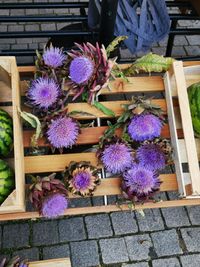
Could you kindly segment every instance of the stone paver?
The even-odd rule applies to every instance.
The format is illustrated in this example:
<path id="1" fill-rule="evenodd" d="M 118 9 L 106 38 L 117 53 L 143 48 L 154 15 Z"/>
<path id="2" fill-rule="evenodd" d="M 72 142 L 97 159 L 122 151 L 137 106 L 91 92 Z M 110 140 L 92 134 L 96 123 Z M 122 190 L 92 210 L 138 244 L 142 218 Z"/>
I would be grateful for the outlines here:
<path id="1" fill-rule="evenodd" d="M 180 264 L 178 259 L 176 258 L 169 258 L 167 259 L 161 259 L 153 260 L 152 263 L 152 267 L 180 267 Z"/>
<path id="2" fill-rule="evenodd" d="M 43 245 L 50 244 L 48 245 L 54 244 L 59 242 L 59 238 L 58 231 L 57 222 L 56 220 L 54 221 L 43 221 L 36 223 L 33 224 L 33 244 L 36 245 Z"/>
<path id="3" fill-rule="evenodd" d="M 115 234 L 118 235 L 128 234 L 131 233 L 135 233 L 138 231 L 138 227 L 136 221 L 134 217 L 134 213 L 129 211 L 130 212 L 116 212 L 111 214 L 111 218 Z"/>
<path id="4" fill-rule="evenodd" d="M 140 213 L 136 212 L 136 216 L 138 221 L 140 231 L 144 232 L 148 231 L 163 230 L 164 228 L 164 224 L 159 209 L 147 209 L 143 211 L 145 216 L 141 215 Z"/>
<path id="5" fill-rule="evenodd" d="M 59 227 L 59 240 L 62 242 L 71 241 L 75 241 L 82 240 L 86 239 L 86 234 L 83 221 L 83 218 L 79 217 L 74 217 L 76 218 L 72 218 L 61 220 L 58 225 Z"/>
<path id="6" fill-rule="evenodd" d="M 141 263 L 127 264 L 123 264 L 122 267 L 149 267 L 149 264 L 146 262 L 139 262 Z"/>
<path id="7" fill-rule="evenodd" d="M 188 255 L 182 256 L 180 257 L 182 265 L 182 267 L 199 267 L 200 265 L 200 254 L 196 254 L 194 255 Z"/>
<path id="8" fill-rule="evenodd" d="M 23 259 L 28 259 L 32 261 L 36 261 L 39 260 L 39 252 L 38 248 L 28 248 L 30 249 L 26 249 L 14 252 L 13 256 L 14 254 L 14 256 L 18 256 L 22 258 Z"/>
<path id="9" fill-rule="evenodd" d="M 187 207 L 188 214 L 191 222 L 193 226 L 194 225 L 200 225 L 200 206 L 189 206 L 191 207 Z"/>
<path id="10" fill-rule="evenodd" d="M 164 217 L 167 227 L 174 227 L 189 226 L 190 224 L 186 211 L 184 207 L 178 207 L 176 208 L 166 208 L 162 209 L 162 213 Z"/>
<path id="11" fill-rule="evenodd" d="M 126 244 L 130 259 L 133 261 L 146 260 L 150 258 L 150 248 L 154 247 L 153 246 L 152 242 L 149 236 L 150 235 L 145 234 L 144 235 L 140 235 L 130 236 L 125 237 Z"/>
<path id="12" fill-rule="evenodd" d="M 67 244 L 63 245 L 62 245 L 47 247 L 43 248 L 43 259 L 48 259 L 63 258 L 68 257 L 70 256 L 69 245 Z"/>
<path id="13" fill-rule="evenodd" d="M 152 233 L 151 236 L 154 246 L 156 253 L 159 256 L 157 257 L 164 256 L 168 256 L 182 253 L 182 250 L 179 245 L 179 241 L 178 236 L 175 229 L 171 230 L 169 230 L 158 232 Z"/>
<path id="14" fill-rule="evenodd" d="M 24 224 L 17 224 L 5 225 L 3 231 L 3 238 L 2 236 L 3 242 L 3 248 L 16 248 L 25 247 L 29 246 L 29 238 L 30 234 L 28 222 Z"/>
<path id="15" fill-rule="evenodd" d="M 199 239 L 200 241 L 200 227 L 196 228 L 191 228 L 181 229 L 181 234 L 185 243 L 186 247 L 189 252 L 200 252 Z"/>
<path id="16" fill-rule="evenodd" d="M 111 223 L 108 214 L 100 214 L 98 215 L 86 216 L 85 220 L 86 224 L 87 232 L 88 230 L 88 235 L 89 239 L 95 238 L 108 237 L 113 235 L 113 232 L 111 228 Z"/>
<path id="17" fill-rule="evenodd" d="M 97 242 L 92 240 L 92 241 L 73 242 L 70 244 L 71 248 L 71 255 L 72 267 L 85 267 L 98 266 L 99 264 L 99 259 Z"/>
<path id="18" fill-rule="evenodd" d="M 124 262 L 129 261 L 128 254 L 126 247 L 125 242 L 123 238 L 113 238 L 111 239 L 104 239 L 99 242 L 101 250 L 102 255 L 103 263 L 108 264 Z"/>

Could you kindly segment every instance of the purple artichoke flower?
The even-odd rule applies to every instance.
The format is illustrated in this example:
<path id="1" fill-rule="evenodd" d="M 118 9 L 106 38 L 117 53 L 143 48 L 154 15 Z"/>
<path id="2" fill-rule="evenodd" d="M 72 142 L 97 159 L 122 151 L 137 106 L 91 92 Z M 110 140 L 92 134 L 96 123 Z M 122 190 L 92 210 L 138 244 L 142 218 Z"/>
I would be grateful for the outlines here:
<path id="1" fill-rule="evenodd" d="M 138 148 L 136 153 L 136 157 L 139 161 L 142 166 L 147 167 L 152 170 L 159 170 L 164 168 L 165 166 L 165 161 L 166 161 L 164 152 L 162 151 L 160 146 L 157 144 L 144 144 Z"/>
<path id="2" fill-rule="evenodd" d="M 47 137 L 49 141 L 54 148 L 66 148 L 70 147 L 75 144 L 79 133 L 79 127 L 77 122 L 71 118 L 70 117 L 66 117 L 60 116 L 53 120 L 52 121 L 47 131 Z"/>
<path id="3" fill-rule="evenodd" d="M 51 46 L 50 48 L 46 49 L 43 55 L 43 59 L 45 64 L 50 67 L 52 68 L 56 68 L 62 66 L 66 58 L 66 56 L 62 51 L 61 49 L 55 47 L 55 48 Z"/>
<path id="4" fill-rule="evenodd" d="M 65 209 L 69 208 L 68 207 L 68 200 L 65 195 L 58 193 L 54 194 L 53 194 L 45 198 L 42 204 L 41 210 L 41 214 L 46 217 L 49 218 L 54 218 L 59 216 L 63 214 Z"/>
<path id="5" fill-rule="evenodd" d="M 114 174 L 119 173 L 124 171 L 132 165 L 133 159 L 131 150 L 127 145 L 123 143 L 117 142 L 118 143 L 106 145 L 104 150 L 103 151 L 101 156 L 101 160 L 103 164 L 107 170 L 108 171 Z"/>
<path id="6" fill-rule="evenodd" d="M 157 174 L 153 171 L 139 164 L 133 164 L 132 167 L 123 174 L 123 178 L 122 189 L 124 193 L 125 196 L 129 199 L 133 199 L 138 200 L 143 199 L 147 197 L 153 193 L 155 191 L 159 189 L 160 183 Z"/>
<path id="7" fill-rule="evenodd" d="M 72 60 L 69 69 L 70 73 L 69 74 L 71 80 L 77 84 L 81 84 L 89 82 L 88 81 L 91 77 L 93 73 L 94 69 L 94 65 L 92 61 L 89 58 L 81 56 Z"/>
<path id="8" fill-rule="evenodd" d="M 50 107 L 57 101 L 60 91 L 60 89 L 57 83 L 52 79 L 43 78 L 39 78 L 35 80 L 34 80 L 28 92 L 27 97 L 31 100 L 32 104 L 37 106 L 40 108 L 48 109 Z"/>
<path id="9" fill-rule="evenodd" d="M 128 127 L 128 133 L 133 140 L 138 141 L 151 140 L 159 136 L 160 136 L 162 127 L 162 121 L 156 116 L 152 114 L 142 114 L 140 115 L 136 115 L 132 118 L 130 123 Z"/>
<path id="10" fill-rule="evenodd" d="M 82 161 L 83 162 L 71 162 L 64 172 L 65 181 L 67 186 L 67 189 L 73 193 L 73 194 L 77 194 L 83 196 L 91 196 L 96 188 L 96 186 L 100 184 L 100 178 L 98 174 L 98 169 L 94 166 L 91 165 L 90 162 L 86 162 Z"/>

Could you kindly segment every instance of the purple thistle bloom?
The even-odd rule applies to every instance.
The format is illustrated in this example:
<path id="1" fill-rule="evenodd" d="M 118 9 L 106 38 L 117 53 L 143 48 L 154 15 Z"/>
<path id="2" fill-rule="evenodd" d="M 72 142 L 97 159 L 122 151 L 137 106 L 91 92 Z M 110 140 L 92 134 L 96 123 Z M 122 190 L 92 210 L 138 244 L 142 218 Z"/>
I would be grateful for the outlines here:
<path id="1" fill-rule="evenodd" d="M 86 83 L 91 77 L 93 73 L 94 69 L 94 65 L 92 61 L 89 58 L 81 56 L 72 60 L 70 65 L 69 70 L 70 74 L 69 75 L 71 80 L 76 83 L 79 84 Z"/>
<path id="2" fill-rule="evenodd" d="M 130 167 L 133 161 L 133 159 L 131 154 L 131 150 L 127 145 L 117 142 L 119 143 L 107 145 L 102 153 L 101 159 L 103 163 L 103 164 L 107 170 L 108 171 L 114 174 L 122 172 L 126 169 Z"/>
<path id="3" fill-rule="evenodd" d="M 140 164 L 152 170 L 159 170 L 164 168 L 165 166 L 165 155 L 158 144 L 144 144 L 138 148 L 136 154 L 136 158 L 139 160 Z"/>
<path id="4" fill-rule="evenodd" d="M 48 218 L 54 218 L 63 214 L 65 209 L 69 208 L 68 207 L 68 201 L 65 195 L 57 193 L 55 194 L 53 194 L 45 198 L 45 199 L 42 205 L 41 212 L 42 215 Z"/>
<path id="5" fill-rule="evenodd" d="M 87 189 L 89 187 L 91 180 L 91 173 L 85 170 L 81 170 L 83 171 L 79 171 L 76 175 L 74 175 L 72 182 L 73 185 L 78 191 Z"/>
<path id="6" fill-rule="evenodd" d="M 59 117 L 52 121 L 52 122 L 50 125 L 48 130 L 47 131 L 47 137 L 52 146 L 56 148 L 61 148 L 65 147 L 66 148 L 70 147 L 75 144 L 76 141 L 79 133 L 79 127 L 76 121 L 69 117 Z"/>
<path id="7" fill-rule="evenodd" d="M 28 264 L 24 263 L 20 263 L 19 267 L 28 267 Z"/>
<path id="8" fill-rule="evenodd" d="M 43 108 L 47 109 L 51 106 L 56 102 L 59 95 L 59 90 L 60 90 L 58 85 L 53 79 L 41 78 L 36 79 L 38 80 L 34 80 L 28 92 L 28 98 L 32 101 L 33 105 L 38 105 L 39 108 Z"/>
<path id="9" fill-rule="evenodd" d="M 55 68 L 62 66 L 62 65 L 66 58 L 66 56 L 62 51 L 61 49 L 55 47 L 55 48 L 51 46 L 50 48 L 46 49 L 46 50 L 43 55 L 43 59 L 45 64 L 50 67 Z"/>
<path id="10" fill-rule="evenodd" d="M 159 188 L 160 184 L 158 177 L 155 172 L 139 164 L 133 164 L 131 168 L 123 174 L 124 183 L 123 187 L 127 189 L 125 190 L 127 195 L 130 199 L 134 197 L 135 196 L 138 198 L 142 197 L 147 196 L 151 193 Z"/>
<path id="11" fill-rule="evenodd" d="M 156 116 L 152 114 L 142 114 L 140 115 L 136 115 L 132 118 L 130 123 L 128 127 L 128 133 L 133 140 L 138 141 L 151 140 L 155 138 L 156 137 L 160 136 L 161 132 L 162 125 L 162 121 Z"/>

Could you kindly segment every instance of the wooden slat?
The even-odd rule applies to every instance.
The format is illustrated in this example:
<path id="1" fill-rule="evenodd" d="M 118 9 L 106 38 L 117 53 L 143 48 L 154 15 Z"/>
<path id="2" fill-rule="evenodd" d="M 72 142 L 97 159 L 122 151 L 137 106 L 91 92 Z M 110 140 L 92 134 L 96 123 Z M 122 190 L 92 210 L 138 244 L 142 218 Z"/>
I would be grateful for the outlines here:
<path id="1" fill-rule="evenodd" d="M 98 162 L 97 157 L 96 159 L 95 153 L 76 153 L 72 154 L 53 155 L 35 156 L 27 156 L 24 158 L 25 166 L 25 173 L 54 172 L 56 172 L 63 171 L 68 164 L 73 160 L 74 161 L 82 161 L 82 160 L 86 161 L 90 161 L 92 165 L 96 165 L 97 167 Z"/>
<path id="2" fill-rule="evenodd" d="M 171 200 L 156 202 L 147 202 L 143 204 L 136 204 L 133 210 L 140 210 L 158 208 L 169 208 L 176 207 L 189 206 L 193 206 L 200 205 L 200 199 L 181 199 L 179 200 Z M 130 206 L 124 204 L 119 207 L 115 205 L 100 206 L 88 207 L 70 208 L 65 211 L 64 215 L 68 216 L 77 215 L 87 214 L 104 213 L 108 213 L 118 211 L 126 210 L 130 210 Z M 5 221 L 27 219 L 36 219 L 42 217 L 37 213 L 39 212 L 22 212 L 24 213 L 20 213 L 2 214 L 0 216 L 0 221 Z"/>
<path id="3" fill-rule="evenodd" d="M 87 144 L 95 144 L 99 142 L 99 138 L 103 135 L 104 131 L 109 128 L 106 126 L 102 126 L 100 127 L 96 127 L 82 128 L 77 140 L 76 144 L 80 145 Z M 30 147 L 30 144 L 31 138 L 34 133 L 34 131 L 24 131 L 23 134 L 23 139 L 24 147 Z M 162 137 L 165 138 L 170 138 L 169 127 L 169 126 L 167 123 L 163 128 L 161 134 Z M 43 137 L 38 140 L 38 146 L 41 147 L 47 147 L 50 145 L 45 141 L 47 140 Z M 178 129 L 177 131 L 179 138 L 183 138 L 183 134 L 182 129 Z M 119 129 L 115 132 L 117 136 L 121 136 L 122 131 L 123 130 Z"/>
<path id="4" fill-rule="evenodd" d="M 180 107 L 180 111 L 182 120 L 183 131 L 184 133 L 187 156 L 190 173 L 192 184 L 192 190 L 194 195 L 196 194 L 200 194 L 200 176 L 198 160 L 195 141 L 194 138 L 194 133 L 193 129 L 192 122 L 189 105 L 189 101 L 188 99 L 186 83 L 184 75 L 183 66 L 182 62 L 174 62 L 173 67 L 177 86 L 177 90 Z"/>
<path id="5" fill-rule="evenodd" d="M 120 79 L 116 79 L 115 81 L 110 81 L 109 86 L 110 89 L 106 88 L 102 89 L 101 91 L 101 95 L 109 95 L 123 93 L 144 92 L 148 93 L 149 92 L 163 92 L 164 88 L 162 76 L 148 76 L 146 77 L 130 77 L 128 78 L 129 82 L 125 82 Z M 28 89 L 29 85 L 30 84 L 26 81 L 22 80 L 20 84 L 21 90 L 21 95 L 23 95 L 24 96 Z M 66 87 L 65 85 L 64 90 L 68 90 L 68 89 L 67 85 Z"/>
<path id="6" fill-rule="evenodd" d="M 70 259 L 68 258 L 65 258 L 61 259 L 55 259 L 39 261 L 35 262 L 31 262 L 29 263 L 29 267 L 71 267 Z"/>
<path id="7" fill-rule="evenodd" d="M 101 180 L 101 184 L 98 186 L 94 192 L 94 196 L 114 195 L 120 195 L 121 193 L 121 188 L 120 190 L 121 182 L 121 178 L 117 177 L 112 177 L 114 178 L 109 178 L 103 179 Z M 176 176 L 175 174 L 161 174 L 159 177 L 161 181 L 160 191 L 177 191 L 178 187 L 177 183 Z M 72 198 L 77 198 L 77 196 L 75 195 L 69 194 L 69 197 Z"/>

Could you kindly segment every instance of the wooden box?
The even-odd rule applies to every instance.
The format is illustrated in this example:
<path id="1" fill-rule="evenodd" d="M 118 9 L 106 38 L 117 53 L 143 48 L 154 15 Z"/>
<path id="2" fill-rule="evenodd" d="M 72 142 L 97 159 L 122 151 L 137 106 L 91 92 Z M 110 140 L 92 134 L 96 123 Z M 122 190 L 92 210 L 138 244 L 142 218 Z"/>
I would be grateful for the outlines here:
<path id="1" fill-rule="evenodd" d="M 70 259 L 68 258 L 65 258 L 61 259 L 56 259 L 46 260 L 34 262 L 30 262 L 29 267 L 56 267 L 54 266 L 59 267 L 71 267 Z"/>
<path id="2" fill-rule="evenodd" d="M 170 80 L 171 71 L 164 75 L 162 74 L 149 76 L 149 75 L 130 77 L 128 83 L 123 84 L 120 79 L 110 83 L 111 91 L 106 88 L 102 90 L 102 96 L 107 98 L 102 103 L 107 107 L 113 110 L 118 117 L 122 111 L 121 105 L 127 103 L 126 97 L 138 93 L 145 93 L 146 97 L 158 96 L 152 101 L 161 107 L 164 111 L 169 120 L 169 124 L 165 125 L 162 132 L 162 136 L 172 140 L 174 148 L 175 159 L 172 167 L 176 166 L 176 172 L 171 167 L 171 172 L 161 174 L 160 178 L 162 182 L 160 192 L 171 191 L 179 191 L 183 196 L 183 192 L 180 190 L 181 186 L 180 175 L 177 163 L 177 154 L 179 150 L 176 141 L 183 138 L 183 131 L 180 123 L 175 125 L 175 118 L 177 122 L 180 116 L 178 101 L 177 96 L 172 100 L 171 91 L 171 82 L 176 83 Z M 63 171 L 71 160 L 78 161 L 84 160 L 88 161 L 97 166 L 97 159 L 93 151 L 87 152 L 77 152 L 77 147 L 65 154 L 58 154 L 34 156 L 24 156 L 25 170 L 25 174 L 30 174 L 58 172 Z M 69 111 L 76 110 L 81 110 L 95 115 L 86 118 L 96 120 L 96 126 L 82 129 L 81 133 L 78 139 L 77 146 L 83 150 L 83 145 L 92 148 L 93 144 L 97 144 L 106 127 L 101 125 L 101 122 L 110 118 L 95 108 L 90 106 L 86 103 L 70 103 L 68 107 Z M 121 195 L 120 184 L 120 177 L 106 177 L 105 171 L 102 171 L 102 180 L 101 184 L 94 193 L 94 197 L 102 197 L 106 200 L 106 196 L 117 196 Z M 136 204 L 134 208 L 136 209 L 174 207 L 188 205 L 200 205 L 200 199 L 180 199 L 176 200 L 153 201 L 142 204 Z M 66 210 L 64 215 L 71 215 L 118 211 L 121 209 L 115 204 L 109 204 L 105 202 L 102 206 L 93 206 L 73 207 Z M 23 97 L 28 86 L 26 79 L 30 79 L 35 71 L 35 67 L 18 67 L 21 78 L 21 94 Z M 7 220 L 35 218 L 39 217 L 38 212 L 22 212 L 20 213 L 14 213 L 6 215 L 0 215 L 0 220 Z M 30 138 L 34 131 L 23 130 L 23 136 L 24 148 L 27 149 L 30 147 Z M 48 147 L 43 138 L 39 143 L 39 147 Z M 128 205 L 124 204 L 119 207 L 123 210 L 131 208 Z M 84 117 L 80 116 L 76 119 L 81 120 L 87 119 Z M 189 65 L 197 63 L 186 63 Z M 75 198 L 71 194 L 70 198 Z M 181 156 L 183 156 L 181 151 Z"/>
<path id="3" fill-rule="evenodd" d="M 200 171 L 199 167 L 200 151 L 200 140 L 194 137 L 194 135 L 187 91 L 188 86 L 200 81 L 200 64 L 198 65 L 183 67 L 183 63 L 180 61 L 178 61 L 173 63 L 173 69 L 166 73 L 165 78 L 166 88 L 170 89 L 169 90 L 169 99 L 168 103 L 172 102 L 175 98 L 179 103 L 179 110 L 177 110 L 171 105 L 170 109 L 173 114 L 170 118 L 170 124 L 177 129 L 178 128 L 183 128 L 183 136 L 180 138 L 176 135 L 173 136 L 173 145 L 175 148 L 175 165 L 177 177 L 179 192 L 182 197 L 191 198 L 200 198 Z"/>
<path id="4" fill-rule="evenodd" d="M 13 158 L 6 159 L 9 163 L 15 170 L 15 189 L 8 197 L 0 206 L 0 214 L 7 213 L 12 213 L 25 211 L 25 200 L 24 163 L 23 137 L 20 117 L 18 113 L 18 110 L 20 106 L 19 76 L 17 67 L 15 57 L 0 57 L 0 108 L 5 110 L 12 116 L 13 120 L 14 146 Z"/>

